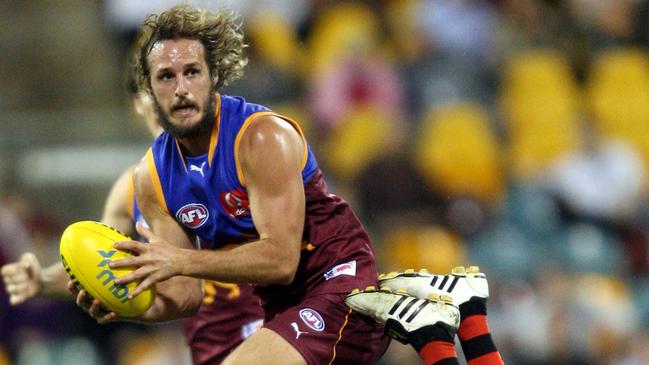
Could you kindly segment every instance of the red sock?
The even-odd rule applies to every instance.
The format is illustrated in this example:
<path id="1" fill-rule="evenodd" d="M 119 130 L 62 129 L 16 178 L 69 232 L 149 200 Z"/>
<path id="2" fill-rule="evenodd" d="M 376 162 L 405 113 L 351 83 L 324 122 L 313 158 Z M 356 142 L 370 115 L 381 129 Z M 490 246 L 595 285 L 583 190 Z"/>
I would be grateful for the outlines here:
<path id="1" fill-rule="evenodd" d="M 440 340 L 438 341 L 432 341 L 427 343 L 419 352 L 420 357 L 423 359 L 426 365 L 458 365 L 457 355 L 455 350 L 454 343 Z"/>
<path id="2" fill-rule="evenodd" d="M 504 365 L 502 358 L 495 345 L 491 336 L 487 321 L 486 310 L 486 301 L 473 299 L 460 305 L 461 322 L 457 334 L 460 340 L 468 365 Z"/>

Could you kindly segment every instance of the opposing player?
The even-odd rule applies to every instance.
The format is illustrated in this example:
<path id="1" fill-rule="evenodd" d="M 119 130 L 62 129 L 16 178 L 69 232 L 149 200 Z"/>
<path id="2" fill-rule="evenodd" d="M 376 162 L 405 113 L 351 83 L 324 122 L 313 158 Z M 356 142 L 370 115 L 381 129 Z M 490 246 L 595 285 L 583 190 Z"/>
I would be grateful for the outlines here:
<path id="1" fill-rule="evenodd" d="M 59 261 L 43 268 L 38 258 L 32 253 L 28 252 L 22 255 L 19 261 L 2 266 L 1 272 L 10 301 L 11 305 L 17 305 L 35 297 L 42 297 L 56 299 L 69 299 L 71 296 L 67 285 L 69 278 Z M 135 236 L 134 206 L 132 180 L 133 166 L 122 173 L 112 186 L 105 202 L 101 221 L 130 236 Z M 158 124 L 150 98 L 144 94 L 138 93 L 133 69 L 129 74 L 129 79 L 127 86 L 134 110 L 143 118 L 150 133 L 156 138 L 163 130 Z"/>
<path id="2" fill-rule="evenodd" d="M 205 294 L 201 307 L 195 316 L 183 320 L 181 326 L 190 349 L 193 363 L 198 365 L 219 363 L 246 338 L 260 328 L 263 321 L 263 312 L 258 298 L 253 294 L 251 285 L 239 285 L 209 281 L 204 284 Z M 67 285 L 69 278 L 59 262 L 42 269 L 38 258 L 32 253 L 25 253 L 18 262 L 8 264 L 2 267 L 2 274 L 11 304 L 15 306 L 37 296 L 59 299 L 70 299 L 71 295 Z M 133 194 L 133 166 L 124 171 L 112 186 L 105 203 L 101 221 L 131 236 L 136 236 L 135 222 L 142 219 Z M 157 121 L 156 113 L 150 95 L 138 91 L 134 69 L 130 69 L 127 86 L 134 110 L 145 121 L 147 128 L 155 138 L 163 131 Z"/>
<path id="3" fill-rule="evenodd" d="M 379 277 L 380 289 L 370 288 L 363 291 L 356 290 L 347 297 L 346 302 L 354 310 L 367 315 L 385 325 L 387 334 L 403 343 L 408 343 L 412 345 L 427 365 L 450 365 L 457 364 L 457 357 L 454 346 L 454 334 L 457 332 L 468 365 L 504 365 L 503 360 L 494 343 L 488 326 L 486 304 L 489 294 L 486 276 L 473 266 L 467 269 L 460 267 L 454 268 L 451 275 L 434 275 L 423 269 L 419 271 L 409 270 L 384 274 Z"/>
<path id="4" fill-rule="evenodd" d="M 154 283 L 170 288 L 167 301 L 182 305 L 195 304 L 192 291 L 178 291 L 170 281 L 179 278 L 196 278 L 256 284 L 256 291 L 264 301 L 266 321 L 263 328 L 250 337 L 225 360 L 224 364 L 322 364 L 337 363 L 372 364 L 380 357 L 389 342 L 381 326 L 345 306 L 345 295 L 354 288 L 377 284 L 377 272 L 372 248 L 365 230 L 346 202 L 328 191 L 316 161 L 296 123 L 262 106 L 246 102 L 243 98 L 218 94 L 219 87 L 241 76 L 245 65 L 243 36 L 239 26 L 227 10 L 213 13 L 183 5 L 149 17 L 145 22 L 139 41 L 141 53 L 139 74 L 142 87 L 148 89 L 153 97 L 164 132 L 154 143 L 135 173 L 135 190 L 140 209 L 153 231 L 139 226 L 139 233 L 149 240 L 149 244 L 132 241 L 118 243 L 114 247 L 136 252 L 138 256 L 110 263 L 113 268 L 125 267 L 136 268 L 132 273 L 117 280 L 123 283 L 140 280 L 134 296 Z M 178 317 L 178 308 L 157 301 L 142 320 Z M 80 299 L 80 306 L 102 322 L 116 319 L 116 313 L 103 313 L 97 304 Z M 198 236 L 202 250 L 191 247 L 192 236 Z M 230 250 L 221 249 L 225 244 L 246 242 Z M 184 281 L 184 287 L 197 284 Z"/>

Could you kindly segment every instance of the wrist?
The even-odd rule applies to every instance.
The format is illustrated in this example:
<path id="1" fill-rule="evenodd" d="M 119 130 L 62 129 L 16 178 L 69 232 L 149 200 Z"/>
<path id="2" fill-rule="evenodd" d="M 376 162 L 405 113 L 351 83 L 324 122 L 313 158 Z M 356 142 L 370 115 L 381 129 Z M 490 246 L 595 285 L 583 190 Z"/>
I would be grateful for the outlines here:
<path id="1" fill-rule="evenodd" d="M 181 249 L 179 257 L 180 259 L 176 261 L 178 264 L 177 271 L 179 276 L 190 276 L 190 272 L 189 268 L 191 267 L 190 263 L 192 262 L 192 258 L 195 250 L 185 249 Z"/>
<path id="2" fill-rule="evenodd" d="M 43 296 L 49 298 L 66 298 L 70 296 L 70 292 L 67 288 L 67 284 L 69 280 L 69 277 L 63 268 L 63 266 L 58 263 L 43 269 L 37 277 L 37 283 L 36 296 Z"/>

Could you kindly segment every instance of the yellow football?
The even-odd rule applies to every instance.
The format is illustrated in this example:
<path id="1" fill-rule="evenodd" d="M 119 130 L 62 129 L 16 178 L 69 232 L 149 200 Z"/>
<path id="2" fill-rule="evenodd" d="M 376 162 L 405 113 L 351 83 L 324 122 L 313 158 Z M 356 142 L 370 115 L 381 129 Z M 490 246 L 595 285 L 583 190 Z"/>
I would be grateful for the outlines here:
<path id="1" fill-rule="evenodd" d="M 131 256 L 131 253 L 114 249 L 113 244 L 120 241 L 130 240 L 130 238 L 111 227 L 101 223 L 92 221 L 81 221 L 72 224 L 66 228 L 61 237 L 60 244 L 60 253 L 63 266 L 71 279 L 79 289 L 83 289 L 92 297 L 98 299 L 106 310 L 112 311 L 123 317 L 132 317 L 142 314 L 152 305 L 155 295 L 155 290 L 154 286 L 129 300 L 127 295 L 134 290 L 138 283 L 134 282 L 127 284 L 115 285 L 114 279 L 131 273 L 132 269 L 117 269 L 111 270 L 108 266 L 108 262 Z"/>

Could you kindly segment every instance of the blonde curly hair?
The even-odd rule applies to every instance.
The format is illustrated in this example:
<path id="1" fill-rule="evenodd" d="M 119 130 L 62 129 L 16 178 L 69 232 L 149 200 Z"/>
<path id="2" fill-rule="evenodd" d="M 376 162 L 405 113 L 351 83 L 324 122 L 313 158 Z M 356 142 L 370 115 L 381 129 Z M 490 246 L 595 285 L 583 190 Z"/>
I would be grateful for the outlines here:
<path id="1" fill-rule="evenodd" d="M 206 61 L 211 74 L 219 77 L 215 90 L 224 85 L 228 85 L 242 76 L 248 61 L 242 50 L 248 46 L 244 43 L 244 37 L 240 22 L 233 11 L 222 9 L 215 12 L 203 9 L 197 9 L 185 4 L 175 6 L 159 14 L 149 15 L 143 23 L 136 45 L 136 71 L 138 83 L 140 90 L 150 90 L 150 73 L 147 58 L 154 45 L 160 40 L 180 38 L 195 39 L 200 41 L 204 45 Z"/>

